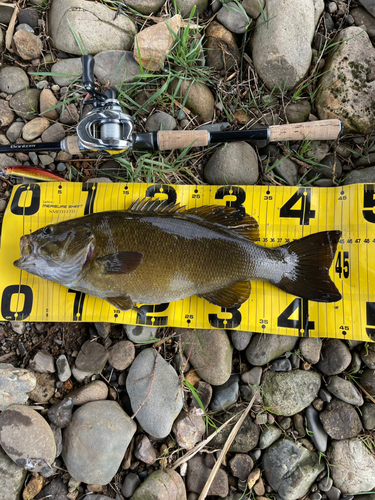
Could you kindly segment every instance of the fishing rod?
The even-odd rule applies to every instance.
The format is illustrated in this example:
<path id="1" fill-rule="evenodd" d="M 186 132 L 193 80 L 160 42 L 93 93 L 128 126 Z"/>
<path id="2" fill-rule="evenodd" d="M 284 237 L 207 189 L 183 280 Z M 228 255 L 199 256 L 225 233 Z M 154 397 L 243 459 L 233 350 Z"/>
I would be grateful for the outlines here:
<path id="1" fill-rule="evenodd" d="M 59 142 L 16 144 L 0 146 L 0 153 L 8 153 L 38 151 L 64 151 L 72 155 L 78 154 L 83 151 L 96 151 L 106 155 L 118 155 L 132 149 L 139 151 L 160 151 L 185 148 L 190 146 L 195 147 L 203 147 L 212 144 L 241 141 L 256 140 L 266 140 L 270 142 L 297 140 L 335 140 L 343 134 L 343 124 L 341 120 L 336 119 L 281 125 L 276 125 L 265 128 L 235 131 L 234 130 L 214 132 L 203 130 L 165 131 L 142 133 L 135 133 L 133 117 L 122 111 L 116 91 L 108 89 L 103 94 L 95 90 L 94 73 L 94 67 L 95 61 L 92 55 L 84 55 L 82 59 L 83 74 L 82 82 L 87 92 L 92 96 L 93 100 L 87 100 L 82 104 L 93 104 L 94 108 L 77 124 L 77 135 L 68 137 Z"/>

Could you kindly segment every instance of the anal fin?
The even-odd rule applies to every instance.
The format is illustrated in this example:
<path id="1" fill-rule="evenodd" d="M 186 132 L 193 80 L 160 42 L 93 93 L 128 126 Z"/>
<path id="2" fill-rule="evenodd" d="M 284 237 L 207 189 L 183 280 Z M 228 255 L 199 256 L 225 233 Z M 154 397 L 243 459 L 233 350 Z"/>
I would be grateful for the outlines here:
<path id="1" fill-rule="evenodd" d="M 248 281 L 238 281 L 227 287 L 197 296 L 204 298 L 209 302 L 218 306 L 226 308 L 231 308 L 238 307 L 244 303 L 245 301 L 249 299 L 251 292 L 251 283 Z"/>

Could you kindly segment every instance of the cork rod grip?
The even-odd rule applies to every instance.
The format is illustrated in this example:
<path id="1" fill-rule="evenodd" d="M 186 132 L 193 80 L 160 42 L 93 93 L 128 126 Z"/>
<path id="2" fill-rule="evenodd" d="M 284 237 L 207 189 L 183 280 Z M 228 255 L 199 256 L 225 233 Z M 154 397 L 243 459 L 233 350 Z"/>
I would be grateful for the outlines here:
<path id="1" fill-rule="evenodd" d="M 68 136 L 65 140 L 65 146 L 64 150 L 70 154 L 72 155 L 76 155 L 80 153 L 81 151 L 80 147 L 79 146 L 79 141 L 78 136 Z"/>
<path id="2" fill-rule="evenodd" d="M 199 130 L 191 131 L 185 130 L 187 131 L 159 131 L 157 134 L 158 146 L 159 150 L 163 150 L 180 149 L 185 148 L 189 146 L 198 147 L 203 146 L 207 146 L 209 142 L 209 136 L 207 130 Z"/>
<path id="3" fill-rule="evenodd" d="M 270 126 L 270 136 L 269 138 L 270 142 L 297 140 L 334 140 L 340 137 L 342 133 L 343 126 L 341 121 L 337 119 L 332 119 L 328 120 L 319 120 L 311 122 L 298 123 L 283 125 Z"/>

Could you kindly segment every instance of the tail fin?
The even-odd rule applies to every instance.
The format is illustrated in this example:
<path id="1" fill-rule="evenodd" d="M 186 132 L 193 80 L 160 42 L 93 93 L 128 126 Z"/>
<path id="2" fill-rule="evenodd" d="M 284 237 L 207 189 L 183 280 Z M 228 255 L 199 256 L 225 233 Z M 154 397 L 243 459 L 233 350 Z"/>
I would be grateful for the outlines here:
<path id="1" fill-rule="evenodd" d="M 292 273 L 288 273 L 288 276 L 284 276 L 279 283 L 273 283 L 279 288 L 291 294 L 310 300 L 321 302 L 334 302 L 339 301 L 342 297 L 336 286 L 331 279 L 329 275 L 329 270 L 336 252 L 337 244 L 341 236 L 341 231 L 322 231 L 324 232 L 315 233 L 283 246 L 276 250 L 280 250 L 285 254 L 285 250 L 295 258 L 296 265 Z"/>

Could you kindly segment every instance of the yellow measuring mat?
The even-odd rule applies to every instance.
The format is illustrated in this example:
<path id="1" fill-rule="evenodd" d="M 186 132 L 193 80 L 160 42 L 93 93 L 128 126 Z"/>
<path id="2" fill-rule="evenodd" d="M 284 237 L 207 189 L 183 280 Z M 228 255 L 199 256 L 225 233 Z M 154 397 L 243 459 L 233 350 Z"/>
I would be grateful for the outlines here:
<path id="1" fill-rule="evenodd" d="M 106 322 L 142 325 L 199 328 L 220 328 L 298 336 L 329 337 L 371 341 L 375 339 L 375 260 L 372 256 L 375 248 L 375 184 L 361 184 L 332 188 L 252 186 L 220 186 L 105 183 L 56 183 L 19 185 L 15 187 L 4 217 L 0 253 L 0 280 L 1 320 L 49 322 Z M 12 265 L 20 256 L 20 237 L 47 225 L 98 212 L 127 209 L 134 200 L 146 197 L 157 198 L 191 208 L 207 205 L 232 206 L 253 216 L 259 223 L 260 235 L 259 244 L 268 247 L 277 247 L 313 233 L 330 230 L 341 230 L 342 234 L 330 271 L 330 276 L 342 295 L 342 300 L 334 303 L 314 302 L 292 296 L 267 283 L 253 281 L 250 298 L 238 308 L 226 309 L 194 296 L 175 302 L 150 305 L 138 304 L 139 309 L 123 312 L 107 302 L 30 274 Z"/>

